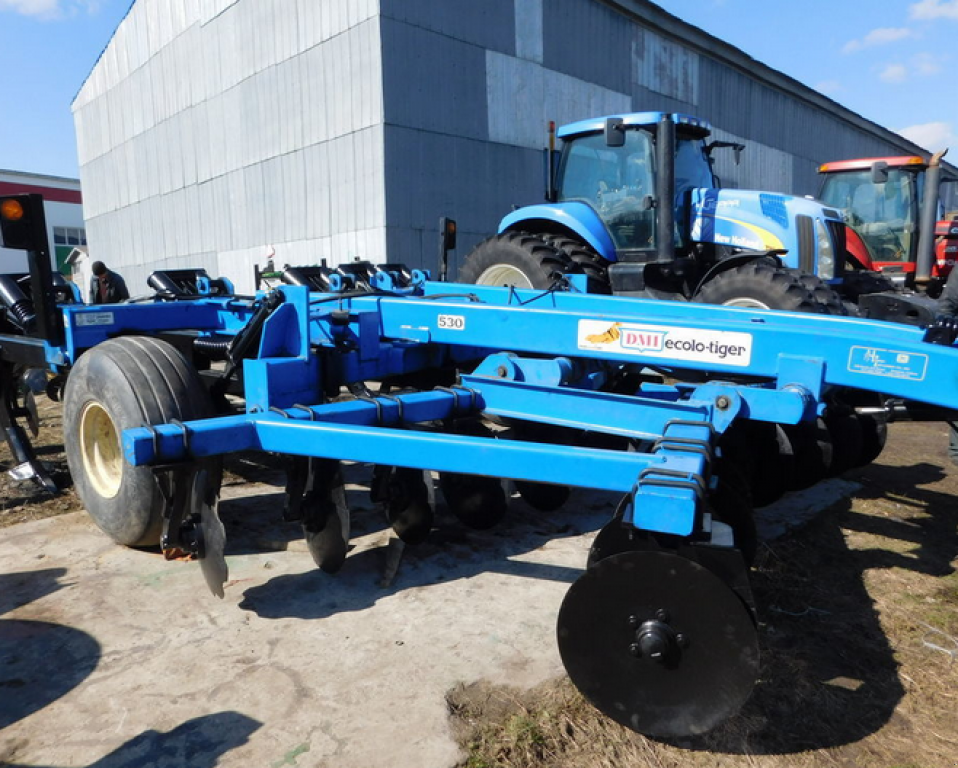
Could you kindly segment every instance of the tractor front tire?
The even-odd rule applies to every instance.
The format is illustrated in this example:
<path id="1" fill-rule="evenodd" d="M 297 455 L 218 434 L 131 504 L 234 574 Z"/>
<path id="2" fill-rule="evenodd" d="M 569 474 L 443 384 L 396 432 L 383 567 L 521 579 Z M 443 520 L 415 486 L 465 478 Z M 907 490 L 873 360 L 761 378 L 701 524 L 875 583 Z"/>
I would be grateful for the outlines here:
<path id="1" fill-rule="evenodd" d="M 718 274 L 702 286 L 693 299 L 695 302 L 746 308 L 780 310 L 821 314 L 822 308 L 795 272 L 760 261 L 751 261 Z"/>
<path id="2" fill-rule="evenodd" d="M 487 239 L 477 245 L 465 258 L 459 270 L 458 281 L 462 283 L 544 290 L 550 289 L 558 279 L 575 268 L 572 261 L 538 237 L 524 233 L 508 232 Z"/>
<path id="3" fill-rule="evenodd" d="M 77 493 L 96 524 L 115 542 L 129 546 L 151 546 L 159 542 L 163 522 L 164 498 L 150 468 L 145 466 L 134 467 L 125 461 L 121 444 L 123 429 L 204 418 L 212 415 L 210 400 L 196 372 L 176 349 L 167 343 L 150 337 L 127 336 L 106 341 L 83 354 L 69 375 L 64 394 L 64 442 L 67 459 Z M 221 473 L 218 464 L 210 473 L 210 482 L 219 485 Z"/>
<path id="4" fill-rule="evenodd" d="M 853 304 L 846 304 L 840 295 L 835 291 L 824 281 L 816 275 L 804 273 L 799 275 L 799 279 L 812 295 L 814 299 L 819 305 L 823 314 L 838 316 L 858 316 L 857 307 Z"/>

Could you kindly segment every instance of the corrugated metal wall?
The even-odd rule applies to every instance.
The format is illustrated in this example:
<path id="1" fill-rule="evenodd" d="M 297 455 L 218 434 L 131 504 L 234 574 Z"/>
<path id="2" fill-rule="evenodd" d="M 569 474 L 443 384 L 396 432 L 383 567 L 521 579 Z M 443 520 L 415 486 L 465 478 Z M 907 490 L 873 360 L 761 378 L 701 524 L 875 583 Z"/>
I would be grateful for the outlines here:
<path id="1" fill-rule="evenodd" d="M 153 269 L 198 266 L 233 277 L 241 290 L 252 291 L 252 263 L 264 264 L 271 252 L 277 264 L 315 262 L 324 257 L 350 258 L 384 250 L 383 146 L 380 41 L 377 0 L 351 0 L 347 3 L 306 0 L 137 0 L 74 102 L 82 183 L 87 201 L 88 235 L 93 253 L 127 276 L 131 285 L 145 290 L 145 278 Z"/>
<path id="2" fill-rule="evenodd" d="M 438 217 L 451 215 L 460 221 L 460 254 L 493 230 L 511 206 L 541 201 L 546 124 L 617 112 L 656 110 L 688 112 L 711 121 L 719 138 L 748 144 L 739 166 L 731 152 L 717 152 L 717 171 L 727 185 L 805 194 L 817 191 L 816 166 L 832 158 L 915 151 L 911 144 L 641 0 L 185 0 L 137 0 L 74 104 L 91 250 L 141 284 L 149 268 L 200 264 L 233 277 L 246 289 L 255 264 L 273 250 L 279 263 L 388 257 L 415 266 L 434 266 Z"/>
<path id="3" fill-rule="evenodd" d="M 758 65 L 752 72 L 726 60 L 725 55 L 667 33 L 652 23 L 658 9 L 640 0 L 497 0 L 481 5 L 491 16 L 481 25 L 460 16 L 464 2 L 382 0 L 386 138 L 388 246 L 391 254 L 415 264 L 433 265 L 438 216 L 451 215 L 459 219 L 460 255 L 493 230 L 511 206 L 541 202 L 543 186 L 542 149 L 549 119 L 560 124 L 590 116 L 631 111 L 679 111 L 705 118 L 715 126 L 715 138 L 748 144 L 737 165 L 732 151 L 716 151 L 716 170 L 725 185 L 811 195 L 818 190 L 816 167 L 826 159 L 914 151 L 914 145 L 874 124 L 866 131 L 840 114 L 804 100 L 812 91 L 792 81 L 786 89 L 764 79 Z"/>

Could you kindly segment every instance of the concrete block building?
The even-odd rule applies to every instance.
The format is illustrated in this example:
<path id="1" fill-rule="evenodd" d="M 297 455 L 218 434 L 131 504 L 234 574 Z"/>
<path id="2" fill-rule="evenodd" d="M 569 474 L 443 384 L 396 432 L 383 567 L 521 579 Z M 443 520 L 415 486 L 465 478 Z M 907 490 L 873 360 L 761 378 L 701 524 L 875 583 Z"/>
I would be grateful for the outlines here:
<path id="1" fill-rule="evenodd" d="M 631 111 L 659 110 L 691 113 L 713 123 L 716 138 L 748 144 L 740 165 L 732 164 L 732 153 L 719 153 L 717 169 L 725 185 L 806 194 L 817 191 L 816 166 L 823 161 L 855 156 L 919 152 L 918 146 L 643 0 L 136 0 L 73 102 L 90 249 L 139 287 L 152 269 L 197 266 L 232 277 L 240 290 L 252 290 L 253 264 L 339 262 L 360 258 L 435 267 L 438 218 L 449 215 L 459 221 L 460 254 L 492 231 L 510 207 L 542 200 L 546 123 Z"/>

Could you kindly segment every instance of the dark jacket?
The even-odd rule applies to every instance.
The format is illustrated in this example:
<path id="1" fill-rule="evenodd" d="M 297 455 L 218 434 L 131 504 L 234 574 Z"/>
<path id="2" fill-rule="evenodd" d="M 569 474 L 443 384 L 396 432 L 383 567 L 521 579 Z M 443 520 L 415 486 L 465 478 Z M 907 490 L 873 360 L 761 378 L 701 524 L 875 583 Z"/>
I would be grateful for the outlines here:
<path id="1" fill-rule="evenodd" d="M 118 303 L 129 298 L 129 293 L 124 280 L 121 276 L 108 269 L 105 275 L 106 289 L 106 296 L 105 300 L 101 299 L 100 284 L 100 278 L 94 275 L 90 284 L 89 299 L 89 303 L 94 304 L 109 304 Z"/>

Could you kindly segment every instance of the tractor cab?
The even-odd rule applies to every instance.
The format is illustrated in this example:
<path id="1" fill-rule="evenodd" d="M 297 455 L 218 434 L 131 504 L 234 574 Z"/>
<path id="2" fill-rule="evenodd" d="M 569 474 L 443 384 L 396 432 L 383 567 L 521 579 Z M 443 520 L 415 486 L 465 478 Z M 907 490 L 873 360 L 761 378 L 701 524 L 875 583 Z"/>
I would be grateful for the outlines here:
<path id="1" fill-rule="evenodd" d="M 656 148 L 657 141 L 668 141 L 657 135 L 663 125 L 660 113 L 638 113 L 611 120 L 599 119 L 582 121 L 561 128 L 557 134 L 563 143 L 548 196 L 552 203 L 577 202 L 588 205 L 595 211 L 611 238 L 617 259 L 625 261 L 642 260 L 643 255 L 656 253 L 658 245 L 656 201 L 659 190 Z M 674 155 L 665 172 L 674 174 L 673 221 L 687 221 L 690 190 L 699 187 L 713 188 L 716 184 L 703 139 L 709 134 L 708 124 L 690 117 L 675 115 Z M 683 227 L 676 232 L 676 245 L 687 245 Z"/>
<path id="2" fill-rule="evenodd" d="M 929 258 L 932 281 L 941 281 L 946 278 L 955 262 L 947 257 L 956 246 L 945 241 L 940 231 L 958 206 L 958 178 L 945 172 L 938 155 L 930 161 L 918 156 L 905 156 L 859 159 L 826 163 L 818 171 L 824 176 L 819 198 L 825 203 L 841 210 L 848 226 L 847 245 L 849 255 L 861 268 L 878 270 L 909 285 L 916 281 L 922 235 L 926 235 L 929 252 L 934 247 L 934 259 Z M 929 189 L 929 173 L 934 166 L 936 176 Z"/>
<path id="3" fill-rule="evenodd" d="M 924 172 L 928 165 L 920 156 L 854 160 L 828 163 L 821 166 L 820 171 L 824 176 L 819 198 L 824 202 L 843 211 L 846 221 L 863 241 L 867 255 L 853 254 L 865 265 L 880 269 L 900 267 L 906 271 L 913 271 L 917 252 L 921 200 L 924 189 Z"/>

